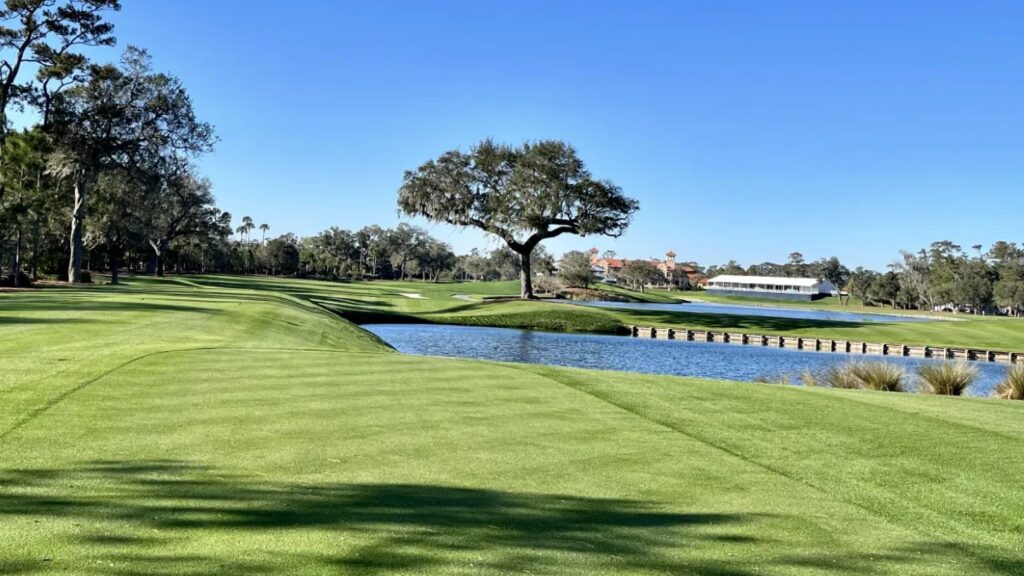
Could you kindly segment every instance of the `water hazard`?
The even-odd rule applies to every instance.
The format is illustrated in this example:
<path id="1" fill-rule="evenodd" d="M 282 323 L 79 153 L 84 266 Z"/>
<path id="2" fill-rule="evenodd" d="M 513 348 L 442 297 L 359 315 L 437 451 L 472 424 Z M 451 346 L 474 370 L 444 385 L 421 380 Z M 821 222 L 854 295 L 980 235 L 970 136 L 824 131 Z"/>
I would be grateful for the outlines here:
<path id="1" fill-rule="evenodd" d="M 403 353 L 515 362 L 745 381 L 765 380 L 778 381 L 786 377 L 799 384 L 799 375 L 805 370 L 819 372 L 832 365 L 844 363 L 852 359 L 868 361 L 884 361 L 904 366 L 911 381 L 916 366 L 936 360 L 895 357 L 867 357 L 737 345 L 632 338 L 619 336 L 555 333 L 500 328 L 415 324 L 372 324 L 363 326 Z M 980 379 L 967 394 L 987 397 L 1005 375 L 1006 365 L 979 362 Z"/>

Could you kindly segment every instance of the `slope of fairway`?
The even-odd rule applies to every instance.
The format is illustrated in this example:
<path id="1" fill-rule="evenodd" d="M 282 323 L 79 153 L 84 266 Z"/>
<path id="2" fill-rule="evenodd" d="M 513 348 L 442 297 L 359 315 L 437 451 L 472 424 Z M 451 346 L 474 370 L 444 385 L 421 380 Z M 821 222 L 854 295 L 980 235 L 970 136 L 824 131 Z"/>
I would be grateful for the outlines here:
<path id="1" fill-rule="evenodd" d="M 650 310 L 597 308 L 546 301 L 512 301 L 487 299 L 496 295 L 514 293 L 517 285 L 510 282 L 425 283 L 417 282 L 355 282 L 345 283 L 266 278 L 244 278 L 225 276 L 201 276 L 192 281 L 207 287 L 228 288 L 244 287 L 258 292 L 285 293 L 310 300 L 359 322 L 417 321 L 580 332 L 623 333 L 627 325 L 650 325 L 720 331 L 733 331 L 920 345 L 963 347 L 1024 352 L 1024 319 L 959 315 L 955 321 L 907 322 L 855 322 Z M 409 298 L 406 294 L 418 294 L 420 298 Z"/>
<path id="2" fill-rule="evenodd" d="M 0 389 L 4 408 L 0 413 L 0 435 L 14 424 L 78 387 L 114 369 L 148 355 L 183 349 L 269 347 L 287 348 L 380 351 L 390 349 L 374 337 L 307 301 L 282 294 L 241 290 L 226 291 L 200 287 L 186 280 L 155 281 L 138 277 L 121 286 L 22 292 L 0 295 L 0 362 Z"/>
<path id="3" fill-rule="evenodd" d="M 346 298 L 317 284 L 284 283 L 281 293 L 217 279 L 215 284 L 136 280 L 126 287 L 0 295 L 0 392 L 0 574 L 484 574 L 1016 574 L 1024 570 L 1024 504 L 1019 497 L 1024 465 L 1024 403 L 799 388 L 402 356 L 305 299 Z"/>

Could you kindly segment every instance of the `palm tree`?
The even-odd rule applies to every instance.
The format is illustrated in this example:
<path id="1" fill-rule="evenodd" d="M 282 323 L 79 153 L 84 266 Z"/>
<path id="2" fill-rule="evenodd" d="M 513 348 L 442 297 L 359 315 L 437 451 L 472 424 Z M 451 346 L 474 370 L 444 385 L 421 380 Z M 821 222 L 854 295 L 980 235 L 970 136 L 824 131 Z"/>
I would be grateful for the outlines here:
<path id="1" fill-rule="evenodd" d="M 245 230 L 246 241 L 249 241 L 250 233 L 255 227 L 254 223 L 251 217 L 247 216 L 243 216 L 242 226 L 246 229 Z"/>
<path id="2" fill-rule="evenodd" d="M 249 257 L 246 237 L 249 229 L 244 223 L 235 229 L 239 236 L 239 249 L 243 251 L 244 259 L 244 264 L 243 273 L 248 273 Z M 249 217 L 245 217 L 243 221 Z"/>
<path id="3" fill-rule="evenodd" d="M 265 244 L 265 239 L 266 233 L 270 228 L 268 224 L 262 223 L 264 224 L 259 225 L 259 229 L 260 229 L 262 233 L 262 237 L 261 244 Z"/>

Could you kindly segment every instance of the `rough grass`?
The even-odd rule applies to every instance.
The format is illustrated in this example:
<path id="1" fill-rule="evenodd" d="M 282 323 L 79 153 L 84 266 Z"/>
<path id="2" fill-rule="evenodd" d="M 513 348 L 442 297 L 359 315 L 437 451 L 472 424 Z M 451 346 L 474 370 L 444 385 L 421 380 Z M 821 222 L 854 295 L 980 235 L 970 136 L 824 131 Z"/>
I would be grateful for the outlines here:
<path id="1" fill-rule="evenodd" d="M 0 294 L 0 573 L 9 574 L 568 574 L 1017 574 L 1024 568 L 1020 524 L 1024 403 L 749 384 L 402 356 L 312 301 L 377 300 L 411 308 L 424 305 L 381 294 L 381 287 L 219 278 L 156 281 L 133 279 L 129 286 Z"/>
<path id="2" fill-rule="evenodd" d="M 963 362 L 951 362 L 947 361 L 935 364 L 923 364 L 917 368 L 917 374 L 921 383 L 920 392 L 953 396 L 960 396 L 976 381 L 979 375 L 977 367 Z"/>

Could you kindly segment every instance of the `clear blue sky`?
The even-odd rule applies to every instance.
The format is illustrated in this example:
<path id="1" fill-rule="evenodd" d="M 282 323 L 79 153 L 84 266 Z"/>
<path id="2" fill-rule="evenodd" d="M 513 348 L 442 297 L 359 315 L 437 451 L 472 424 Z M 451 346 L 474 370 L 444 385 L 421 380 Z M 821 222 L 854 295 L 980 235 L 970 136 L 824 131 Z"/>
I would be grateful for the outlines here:
<path id="1" fill-rule="evenodd" d="M 595 246 L 631 257 L 658 256 L 671 247 L 684 259 L 705 263 L 779 261 L 796 249 L 810 259 L 835 254 L 850 264 L 883 267 L 903 248 L 915 249 L 940 238 L 970 244 L 1024 239 L 1024 2 L 909 1 L 563 2 L 128 0 L 115 18 L 121 47 L 130 43 L 149 48 L 159 69 L 179 75 L 190 89 L 200 115 L 217 126 L 222 143 L 202 164 L 224 209 L 270 224 L 272 233 L 311 234 L 332 225 L 355 229 L 367 224 L 396 225 L 395 196 L 403 172 L 450 148 L 466 148 L 486 136 L 515 144 L 527 139 L 558 138 L 573 143 L 596 176 L 613 180 L 641 202 L 641 211 L 623 238 L 561 238 L 549 243 L 553 252 Z M 429 230 L 461 251 L 497 245 L 477 233 L 429 224 Z"/>

